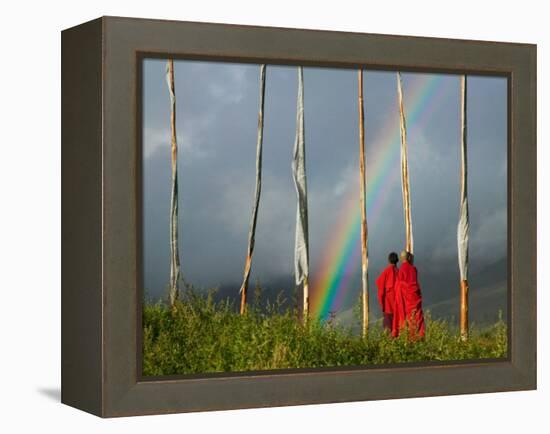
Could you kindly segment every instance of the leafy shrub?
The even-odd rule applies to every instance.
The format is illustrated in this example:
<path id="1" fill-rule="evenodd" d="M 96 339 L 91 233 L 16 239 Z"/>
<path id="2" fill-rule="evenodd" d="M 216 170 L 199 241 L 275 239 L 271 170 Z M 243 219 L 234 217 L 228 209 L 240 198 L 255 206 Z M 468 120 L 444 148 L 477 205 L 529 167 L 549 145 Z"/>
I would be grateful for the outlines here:
<path id="1" fill-rule="evenodd" d="M 323 322 L 317 319 L 310 319 L 304 324 L 300 321 L 296 305 L 283 309 L 285 302 L 280 296 L 273 304 L 267 303 L 263 309 L 256 303 L 249 305 L 245 315 L 239 315 L 235 304 L 228 300 L 214 302 L 214 290 L 205 295 L 191 288 L 186 290 L 173 310 L 161 303 L 143 303 L 143 376 L 155 376 L 218 372 L 369 365 L 414 362 L 447 361 L 505 357 L 507 353 L 507 325 L 501 320 L 490 327 L 482 329 L 473 326 L 470 331 L 470 337 L 466 342 L 460 339 L 457 327 L 444 320 L 431 319 L 428 311 L 426 315 L 426 338 L 419 341 L 411 341 L 405 333 L 396 339 L 391 338 L 378 323 L 369 325 L 369 335 L 365 338 L 356 334 L 351 327 L 340 326 L 336 321 Z"/>

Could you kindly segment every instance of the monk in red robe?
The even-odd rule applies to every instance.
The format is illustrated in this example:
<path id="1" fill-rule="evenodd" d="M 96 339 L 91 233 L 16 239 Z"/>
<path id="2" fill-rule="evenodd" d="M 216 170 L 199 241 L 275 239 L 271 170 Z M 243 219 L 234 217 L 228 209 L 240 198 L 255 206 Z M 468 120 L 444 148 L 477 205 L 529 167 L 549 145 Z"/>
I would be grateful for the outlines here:
<path id="1" fill-rule="evenodd" d="M 393 330 L 398 335 L 408 324 L 409 330 L 409 334 L 412 339 L 423 338 L 425 334 L 425 327 L 422 306 L 422 297 L 420 287 L 418 281 L 418 275 L 416 267 L 412 263 L 412 254 L 403 250 L 401 256 L 402 264 L 398 271 L 397 282 L 395 288 L 395 311 L 393 319 Z"/>
<path id="2" fill-rule="evenodd" d="M 398 263 L 398 256 L 395 252 L 389 253 L 388 260 L 389 264 L 375 281 L 378 289 L 378 299 L 383 316 L 383 327 L 394 336 L 396 336 L 393 327 L 393 318 L 395 307 L 395 293 L 394 289 L 397 278 L 398 269 L 396 264 Z"/>

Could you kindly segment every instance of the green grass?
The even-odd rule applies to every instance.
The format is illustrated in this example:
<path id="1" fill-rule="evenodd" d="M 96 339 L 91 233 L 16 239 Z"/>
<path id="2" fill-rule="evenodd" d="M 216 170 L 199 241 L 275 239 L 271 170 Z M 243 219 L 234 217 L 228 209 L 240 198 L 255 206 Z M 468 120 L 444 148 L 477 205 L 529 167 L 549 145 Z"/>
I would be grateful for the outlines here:
<path id="1" fill-rule="evenodd" d="M 507 337 L 506 324 L 500 320 L 492 326 L 481 329 L 472 326 L 469 341 L 463 342 L 458 337 L 458 330 L 445 321 L 432 319 L 426 314 L 426 339 L 414 342 L 408 340 L 406 334 L 397 339 L 393 339 L 383 332 L 379 323 L 371 324 L 368 338 L 363 338 L 353 331 L 356 327 L 342 327 L 333 321 L 325 322 L 311 320 L 305 325 L 299 321 L 296 309 L 284 307 L 281 299 L 260 309 L 254 305 L 250 306 L 244 316 L 239 315 L 235 305 L 229 301 L 214 302 L 213 291 L 206 295 L 187 289 L 173 312 L 160 302 L 155 304 L 145 303 L 143 310 L 143 375 L 149 376 L 175 375 L 201 373 L 279 369 L 284 368 L 309 368 L 434 361 L 441 361 L 505 357 L 507 353 Z"/>

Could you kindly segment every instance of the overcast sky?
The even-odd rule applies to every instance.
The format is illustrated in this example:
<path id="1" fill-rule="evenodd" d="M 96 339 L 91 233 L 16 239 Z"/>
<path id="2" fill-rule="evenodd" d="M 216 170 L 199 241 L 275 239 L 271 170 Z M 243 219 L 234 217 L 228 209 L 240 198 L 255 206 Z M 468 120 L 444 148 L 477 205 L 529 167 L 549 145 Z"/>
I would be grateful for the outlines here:
<path id="1" fill-rule="evenodd" d="M 259 79 L 259 65 L 188 61 L 175 61 L 179 155 L 180 219 L 180 251 L 183 275 L 188 282 L 203 287 L 241 285 L 254 188 Z M 426 297 L 436 301 L 454 294 L 458 280 L 456 231 L 459 207 L 460 76 L 403 73 L 405 111 L 407 115 L 412 213 L 416 262 Z M 345 214 L 350 198 L 358 198 L 358 153 L 357 74 L 355 70 L 305 67 L 304 72 L 306 160 L 309 205 L 311 282 L 321 273 L 323 257 L 338 250 L 338 245 L 330 242 Z M 262 191 L 251 280 L 267 287 L 292 279 L 296 195 L 290 170 L 296 123 L 297 67 L 268 65 L 267 69 Z M 468 101 L 470 233 L 470 268 L 472 278 L 506 259 L 506 201 L 507 85 L 504 77 L 469 77 Z M 366 128 L 367 214 L 369 229 L 370 280 L 372 286 L 390 251 L 400 251 L 405 243 L 399 172 L 399 126 L 395 72 L 365 71 L 364 82 Z M 154 298 L 165 296 L 169 277 L 169 232 L 170 160 L 169 97 L 165 76 L 165 60 L 146 59 L 143 67 L 144 280 L 147 293 Z M 356 257 L 340 308 L 345 309 L 355 300 L 360 288 L 360 264 Z M 445 275 L 450 288 L 435 288 L 431 274 Z M 496 283 L 505 283 L 506 275 L 498 266 L 490 278 Z M 313 298 L 317 288 L 311 288 Z"/>

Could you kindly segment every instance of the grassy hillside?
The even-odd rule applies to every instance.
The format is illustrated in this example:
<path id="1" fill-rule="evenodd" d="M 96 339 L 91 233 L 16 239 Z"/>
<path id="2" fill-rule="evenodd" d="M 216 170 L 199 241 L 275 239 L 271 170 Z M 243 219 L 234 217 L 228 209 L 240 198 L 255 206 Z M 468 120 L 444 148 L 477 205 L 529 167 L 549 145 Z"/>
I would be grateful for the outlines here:
<path id="1" fill-rule="evenodd" d="M 253 303 L 243 317 L 239 315 L 233 303 L 228 300 L 216 301 L 213 292 L 206 295 L 191 290 L 187 290 L 173 312 L 162 304 L 144 304 L 143 315 L 143 375 L 149 376 L 238 371 L 368 365 L 407 362 L 455 360 L 505 357 L 507 352 L 507 338 L 506 325 L 501 321 L 482 329 L 473 329 L 469 340 L 465 342 L 459 341 L 457 330 L 444 321 L 426 318 L 426 338 L 422 341 L 410 342 L 405 335 L 397 339 L 392 339 L 382 332 L 380 324 L 371 324 L 368 338 L 364 339 L 352 331 L 357 327 L 345 327 L 330 321 L 322 323 L 312 319 L 305 325 L 299 320 L 297 311 L 293 308 L 281 308 L 285 303 L 281 298 L 260 308 Z"/>

